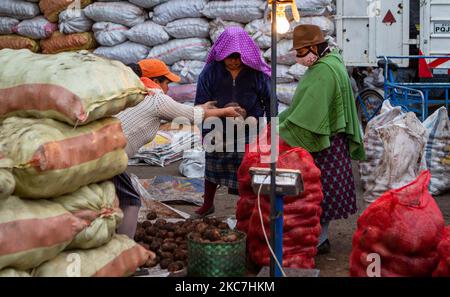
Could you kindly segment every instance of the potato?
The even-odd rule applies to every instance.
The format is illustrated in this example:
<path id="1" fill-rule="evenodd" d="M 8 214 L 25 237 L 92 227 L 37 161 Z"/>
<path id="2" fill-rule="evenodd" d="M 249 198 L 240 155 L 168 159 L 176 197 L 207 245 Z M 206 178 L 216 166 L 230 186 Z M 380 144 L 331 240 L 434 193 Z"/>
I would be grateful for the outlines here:
<path id="1" fill-rule="evenodd" d="M 155 223 L 154 224 L 156 227 L 161 228 L 167 223 L 167 221 L 163 219 L 157 219 Z"/>
<path id="2" fill-rule="evenodd" d="M 195 229 L 196 231 L 197 232 L 201 234 L 203 234 L 209 226 L 205 223 L 201 222 L 203 223 L 199 223 L 196 227 Z"/>
<path id="3" fill-rule="evenodd" d="M 157 235 L 158 230 L 159 229 L 153 226 L 152 227 L 148 227 L 145 229 L 145 233 L 150 236 L 154 236 L 153 237 Z"/>
<path id="4" fill-rule="evenodd" d="M 175 241 L 177 244 L 181 244 L 181 243 L 185 242 L 185 239 L 182 237 L 177 237 L 175 240 Z"/>
<path id="5" fill-rule="evenodd" d="M 166 230 L 159 230 L 157 234 L 157 237 L 164 239 L 167 237 L 168 231 Z"/>
<path id="6" fill-rule="evenodd" d="M 186 250 L 188 249 L 188 247 L 187 243 L 183 243 L 179 245 L 179 247 L 178 245 L 179 249 Z"/>
<path id="7" fill-rule="evenodd" d="M 154 237 L 150 236 L 144 236 L 144 237 L 143 241 L 147 244 L 149 244 L 149 245 L 153 243 Z"/>
<path id="8" fill-rule="evenodd" d="M 163 240 L 163 243 L 176 243 L 175 239 L 173 238 L 167 238 Z"/>
<path id="9" fill-rule="evenodd" d="M 161 250 L 167 252 L 172 252 L 178 247 L 177 244 L 173 243 L 165 243 L 161 246 Z"/>
<path id="10" fill-rule="evenodd" d="M 168 222 L 170 223 L 168 223 L 163 226 L 163 230 L 164 229 L 170 232 L 174 232 L 176 229 L 176 228 L 175 224 Z"/>
<path id="11" fill-rule="evenodd" d="M 236 234 L 232 233 L 233 234 L 230 234 L 224 237 L 223 240 L 223 241 L 228 242 L 234 242 L 238 240 L 238 236 Z"/>
<path id="12" fill-rule="evenodd" d="M 185 236 L 187 232 L 186 233 L 186 228 L 180 228 L 176 230 L 175 231 L 175 236 L 178 237 L 183 237 Z"/>
<path id="13" fill-rule="evenodd" d="M 171 272 L 174 272 L 182 270 L 184 267 L 184 263 L 179 261 L 175 262 L 173 262 L 168 266 L 168 270 Z"/>
<path id="14" fill-rule="evenodd" d="M 150 250 L 154 252 L 156 252 L 158 249 L 159 251 L 159 249 L 161 245 L 160 243 L 154 240 L 150 245 Z"/>
<path id="15" fill-rule="evenodd" d="M 179 249 L 175 251 L 173 255 L 175 261 L 182 261 L 187 259 L 188 257 L 188 252 L 185 250 L 184 250 Z"/>
<path id="16" fill-rule="evenodd" d="M 157 213 L 154 211 L 150 211 L 147 215 L 147 220 L 155 220 L 157 217 Z"/>
<path id="17" fill-rule="evenodd" d="M 229 228 L 228 224 L 223 222 L 220 223 L 216 226 L 220 229 L 224 230 L 228 230 Z"/>
<path id="18" fill-rule="evenodd" d="M 173 260 L 173 253 L 160 250 L 158 250 L 158 255 L 163 259 L 169 259 Z"/>
<path id="19" fill-rule="evenodd" d="M 138 229 L 136 232 L 134 239 L 134 240 L 138 242 L 139 241 L 143 240 L 143 239 L 145 235 L 145 231 L 142 229 Z"/>
<path id="20" fill-rule="evenodd" d="M 217 241 L 221 239 L 221 235 L 219 229 L 215 228 L 209 228 L 211 229 L 207 229 L 204 233 L 203 238 L 211 241 L 212 242 Z"/>
<path id="21" fill-rule="evenodd" d="M 148 221 L 144 221 L 142 224 L 142 228 L 146 229 L 147 227 L 151 227 L 152 225 L 152 223 Z"/>
<path id="22" fill-rule="evenodd" d="M 170 231 L 167 233 L 167 238 L 175 238 L 175 233 Z"/>
<path id="23" fill-rule="evenodd" d="M 162 259 L 160 262 L 160 267 L 163 269 L 167 269 L 169 265 L 173 262 L 171 259 Z"/>
<path id="24" fill-rule="evenodd" d="M 197 240 L 201 239 L 202 235 L 200 234 L 202 233 L 195 232 L 191 233 L 190 237 L 192 240 L 199 241 Z"/>

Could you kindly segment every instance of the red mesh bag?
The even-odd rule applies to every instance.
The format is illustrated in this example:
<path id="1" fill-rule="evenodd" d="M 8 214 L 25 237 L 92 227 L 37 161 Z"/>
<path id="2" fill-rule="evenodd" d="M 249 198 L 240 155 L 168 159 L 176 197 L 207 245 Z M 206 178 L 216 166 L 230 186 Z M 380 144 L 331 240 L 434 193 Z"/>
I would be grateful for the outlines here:
<path id="1" fill-rule="evenodd" d="M 415 181 L 399 189 L 387 192 L 366 209 L 358 220 L 357 229 L 353 238 L 353 248 L 350 260 L 350 275 L 355 276 L 367 276 L 367 268 L 372 262 L 367 259 L 369 254 L 378 254 L 381 259 L 381 276 L 430 276 L 435 269 L 439 260 L 439 256 L 437 252 L 437 247 L 443 235 L 445 224 L 441 211 L 428 190 L 430 175 L 429 171 L 423 171 Z"/>
<path id="2" fill-rule="evenodd" d="M 317 253 L 318 238 L 321 232 L 320 217 L 322 212 L 321 205 L 323 198 L 320 177 L 320 170 L 315 166 L 312 156 L 304 149 L 290 147 L 280 139 L 279 146 L 279 156 L 276 168 L 301 170 L 305 191 L 298 196 L 294 197 L 285 197 L 284 202 L 283 249 L 283 266 L 297 268 L 315 268 L 314 258 Z M 237 228 L 247 233 L 247 245 L 250 257 L 254 263 L 260 266 L 268 266 L 270 262 L 270 253 L 262 229 L 257 201 L 257 195 L 253 192 L 249 170 L 252 167 L 260 167 L 267 168 L 271 165 L 265 162 L 270 154 L 267 149 L 269 144 L 263 148 L 259 146 L 257 152 L 250 152 L 247 146 L 247 151 L 238 172 L 240 198 L 237 204 Z M 270 197 L 261 194 L 261 210 L 266 233 L 270 238 Z"/>
<path id="3" fill-rule="evenodd" d="M 448 226 L 445 231 L 445 233 L 443 239 L 439 244 L 438 247 L 438 251 L 440 259 L 439 265 L 432 275 L 435 277 L 450 277 L 450 226 Z"/>

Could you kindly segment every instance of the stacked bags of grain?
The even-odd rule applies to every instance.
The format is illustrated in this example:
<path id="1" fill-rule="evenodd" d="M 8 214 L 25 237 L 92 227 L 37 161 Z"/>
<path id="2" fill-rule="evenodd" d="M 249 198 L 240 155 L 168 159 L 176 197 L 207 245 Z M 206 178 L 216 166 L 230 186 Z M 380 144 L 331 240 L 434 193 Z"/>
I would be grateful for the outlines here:
<path id="1" fill-rule="evenodd" d="M 39 55 L 26 50 L 5 50 L 0 51 L 0 62 L 4 66 L 0 70 L 0 150 L 5 157 L 11 159 L 1 163 L 0 177 L 13 175 L 16 186 L 14 190 L 0 191 L 14 194 L 0 201 L 0 269 L 12 268 L 38 275 L 39 265 L 45 265 L 45 275 L 66 276 L 67 270 L 52 259 L 67 249 L 69 254 L 79 254 L 82 259 L 84 254 L 106 253 L 97 249 L 109 245 L 114 246 L 99 261 L 81 262 L 81 269 L 91 270 L 94 265 L 101 275 L 113 276 L 130 274 L 150 256 L 130 239 L 117 237 L 114 232 L 124 216 L 119 208 L 114 185 L 108 179 L 126 170 L 128 160 L 125 152 L 126 140 L 119 121 L 111 116 L 130 106 L 136 105 L 144 98 L 145 88 L 135 74 L 121 63 L 107 60 L 86 52 L 64 53 L 53 55 Z M 2 178 L 0 185 L 12 183 Z M 130 255 L 133 261 L 127 260 Z"/>
<path id="2" fill-rule="evenodd" d="M 7 0 L 2 0 L 0 3 L 0 49 L 6 48 L 21 49 L 25 48 L 37 53 L 40 49 L 38 39 L 47 38 L 55 29 L 55 25 L 47 21 L 40 15 L 39 4 L 25 1 Z"/>
<path id="3" fill-rule="evenodd" d="M 54 0 L 28 1 L 4 0 L 0 5 L 0 49 L 6 48 L 17 49 L 28 49 L 34 52 L 42 52 L 48 54 L 52 54 L 65 51 L 70 51 L 86 49 L 92 49 L 96 47 L 96 43 L 92 33 L 91 34 L 92 21 L 86 18 L 82 9 L 84 7 L 92 2 L 91 0 Z"/>

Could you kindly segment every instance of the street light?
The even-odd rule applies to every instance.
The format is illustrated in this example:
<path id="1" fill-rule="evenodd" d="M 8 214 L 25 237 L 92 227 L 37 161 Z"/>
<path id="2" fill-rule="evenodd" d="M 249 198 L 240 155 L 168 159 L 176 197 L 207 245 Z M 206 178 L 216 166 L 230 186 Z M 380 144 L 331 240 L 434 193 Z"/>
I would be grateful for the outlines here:
<path id="1" fill-rule="evenodd" d="M 285 14 L 286 7 L 290 5 L 292 10 L 295 21 L 299 21 L 300 17 L 295 0 L 268 0 L 268 4 L 271 5 L 271 18 L 272 22 L 271 37 L 271 46 L 272 50 L 271 54 L 271 66 L 272 70 L 271 81 L 271 99 L 270 110 L 271 118 L 274 119 L 278 116 L 275 111 L 277 103 L 276 87 L 276 83 L 277 72 L 276 68 L 277 62 L 277 31 L 281 33 L 285 33 L 289 30 L 290 26 Z M 277 138 L 277 129 L 276 124 L 272 120 L 271 129 L 271 156 L 270 179 L 270 200 L 271 204 L 270 221 L 270 244 L 273 251 L 278 250 L 277 245 L 277 239 L 280 235 L 276 232 L 283 232 L 282 227 L 277 221 L 279 222 L 279 216 L 283 213 L 279 211 L 282 207 L 281 199 L 277 199 L 276 184 L 276 166 L 278 153 Z M 276 264 L 275 258 L 271 254 L 270 267 L 270 276 L 280 276 L 280 272 Z"/>

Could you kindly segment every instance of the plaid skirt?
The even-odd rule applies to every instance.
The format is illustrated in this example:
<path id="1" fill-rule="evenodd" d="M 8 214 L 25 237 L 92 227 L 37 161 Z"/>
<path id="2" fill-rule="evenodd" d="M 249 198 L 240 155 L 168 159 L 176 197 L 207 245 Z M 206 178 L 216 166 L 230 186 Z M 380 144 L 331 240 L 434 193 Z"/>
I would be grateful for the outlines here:
<path id="1" fill-rule="evenodd" d="M 124 208 L 127 206 L 141 206 L 140 196 L 133 186 L 131 179 L 127 172 L 118 175 L 113 178 L 112 181 L 114 184 L 116 189 L 116 193 L 118 197 L 120 205 L 120 208 Z"/>
<path id="2" fill-rule="evenodd" d="M 342 134 L 338 134 L 332 138 L 330 148 L 317 153 L 311 153 L 314 159 L 316 164 L 321 171 L 321 178 L 324 197 L 322 204 L 323 213 L 321 218 L 322 222 L 328 222 L 332 220 L 345 219 L 357 212 L 356 197 L 356 193 L 351 160 L 346 136 Z"/>
<path id="3" fill-rule="evenodd" d="M 205 157 L 206 159 L 205 175 L 205 179 L 216 184 L 228 187 L 229 189 L 238 190 L 237 172 L 242 162 L 244 155 L 244 153 L 233 152 L 229 153 L 225 152 L 214 152 L 212 153 L 206 153 Z"/>

